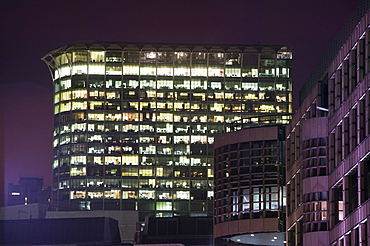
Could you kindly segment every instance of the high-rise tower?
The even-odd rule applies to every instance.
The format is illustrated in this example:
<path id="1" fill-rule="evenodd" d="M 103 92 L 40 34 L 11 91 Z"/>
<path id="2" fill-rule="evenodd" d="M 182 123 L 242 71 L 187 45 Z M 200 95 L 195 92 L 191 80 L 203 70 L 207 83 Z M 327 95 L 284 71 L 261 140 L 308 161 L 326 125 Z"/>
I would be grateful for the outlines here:
<path id="1" fill-rule="evenodd" d="M 214 136 L 225 131 L 226 123 L 240 121 L 288 123 L 292 109 L 292 90 L 290 73 L 292 54 L 286 47 L 279 45 L 200 45 L 90 42 L 63 46 L 47 54 L 43 59 L 50 68 L 54 86 L 54 152 L 53 175 L 53 199 L 58 209 L 95 210 L 139 210 L 141 221 L 146 215 L 163 216 L 212 216 L 213 204 L 213 146 Z"/>

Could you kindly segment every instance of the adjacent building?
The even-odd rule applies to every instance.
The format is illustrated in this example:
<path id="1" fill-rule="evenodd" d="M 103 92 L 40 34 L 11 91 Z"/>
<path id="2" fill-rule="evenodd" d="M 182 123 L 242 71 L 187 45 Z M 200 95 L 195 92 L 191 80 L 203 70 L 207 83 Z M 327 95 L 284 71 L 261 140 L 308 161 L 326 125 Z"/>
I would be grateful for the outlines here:
<path id="1" fill-rule="evenodd" d="M 355 245 L 360 244 L 365 245 L 370 244 L 369 232 L 370 222 L 370 152 L 370 9 L 350 35 L 328 68 L 329 107 L 328 128 L 328 193 L 330 202 L 329 209 L 330 214 L 329 221 L 330 226 L 329 241 L 330 245 Z"/>
<path id="2" fill-rule="evenodd" d="M 370 1 L 361 1 L 349 23 L 336 40 L 336 44 L 331 49 L 332 54 L 328 53 L 323 61 L 330 61 L 316 71 L 316 81 L 311 80 L 304 88 L 302 102 L 300 107 L 287 128 L 287 175 L 287 237 L 288 245 L 369 245 L 370 207 L 370 100 Z M 358 18 L 360 13 L 363 18 Z M 338 47 L 338 41 L 342 41 Z"/>
<path id="3" fill-rule="evenodd" d="M 42 178 L 32 177 L 20 177 L 18 184 L 13 184 L 11 182 L 8 186 L 8 206 L 17 205 L 25 205 L 33 203 L 38 203 L 50 205 L 51 195 L 51 188 L 49 187 L 45 189 L 43 186 L 44 182 Z"/>
<path id="4" fill-rule="evenodd" d="M 144 221 L 145 216 L 167 217 L 178 216 L 213 216 L 214 179 L 213 145 L 215 135 L 225 132 L 226 124 L 236 121 L 253 123 L 273 121 L 280 125 L 288 123 L 292 109 L 292 96 L 291 69 L 292 53 L 283 45 L 207 45 L 88 42 L 65 45 L 47 54 L 43 59 L 50 69 L 54 87 L 54 135 L 53 196 L 54 205 L 60 210 L 139 210 L 139 221 Z"/>
<path id="5" fill-rule="evenodd" d="M 319 82 L 315 87 L 295 114 L 291 122 L 286 129 L 287 138 L 286 141 L 286 169 L 287 193 L 286 210 L 287 216 L 286 220 L 287 236 L 288 245 L 309 245 L 313 244 L 322 245 L 328 245 L 328 233 L 329 227 L 328 220 L 329 216 L 328 207 L 328 171 L 327 148 L 328 137 L 327 96 L 325 92 L 326 80 Z"/>
<path id="6" fill-rule="evenodd" d="M 215 137 L 215 195 L 214 230 L 215 246 L 240 244 L 245 245 L 283 245 L 285 240 L 285 177 L 285 157 L 284 153 L 285 147 L 285 126 L 265 123 L 253 128 L 251 124 L 240 124 L 244 129 L 221 134 Z"/>

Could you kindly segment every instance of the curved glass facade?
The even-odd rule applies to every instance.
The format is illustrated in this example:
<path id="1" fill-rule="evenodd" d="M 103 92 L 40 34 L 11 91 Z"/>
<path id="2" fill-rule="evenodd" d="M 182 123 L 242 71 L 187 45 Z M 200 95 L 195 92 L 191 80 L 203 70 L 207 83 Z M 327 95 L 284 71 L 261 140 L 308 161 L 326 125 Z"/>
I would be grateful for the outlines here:
<path id="1" fill-rule="evenodd" d="M 225 131 L 225 124 L 248 117 L 276 113 L 276 122 L 288 123 L 291 111 L 291 52 L 282 46 L 208 46 L 168 44 L 84 43 L 63 46 L 42 58 L 49 66 L 53 78 L 54 90 L 54 130 L 53 199 L 58 209 L 97 210 L 139 210 L 141 219 L 147 214 L 159 217 L 183 215 L 198 216 L 212 216 L 213 202 L 213 146 L 214 136 Z"/>
<path id="2" fill-rule="evenodd" d="M 254 128 L 250 128 L 218 135 L 215 140 L 215 209 L 214 236 L 216 240 L 216 245 L 221 245 L 222 238 L 228 238 L 233 241 L 237 239 L 241 240 L 241 235 L 246 235 L 249 233 L 263 235 L 263 233 L 280 232 L 284 231 L 285 205 L 285 181 L 284 177 L 285 169 L 285 163 L 283 151 L 284 145 L 284 134 L 285 128 L 282 124 L 281 126 L 267 126 Z M 245 244 L 249 239 L 245 238 Z"/>

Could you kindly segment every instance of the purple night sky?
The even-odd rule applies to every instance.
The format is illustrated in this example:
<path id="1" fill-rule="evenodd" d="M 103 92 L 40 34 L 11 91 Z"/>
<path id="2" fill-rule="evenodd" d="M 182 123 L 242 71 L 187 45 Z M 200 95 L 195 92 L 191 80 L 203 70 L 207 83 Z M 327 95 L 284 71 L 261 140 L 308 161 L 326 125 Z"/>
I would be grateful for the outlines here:
<path id="1" fill-rule="evenodd" d="M 44 178 L 46 187 L 51 184 L 52 144 L 52 81 L 47 67 L 40 59 L 48 52 L 66 43 L 89 40 L 135 42 L 225 43 L 242 43 L 287 44 L 294 50 L 293 67 L 294 107 L 297 108 L 298 92 L 312 70 L 355 7 L 359 0 L 314 0 L 308 1 L 286 0 L 275 1 L 271 0 L 225 0 L 151 1 L 139 0 L 133 1 L 119 0 L 97 1 L 21 1 L 1 1 L 0 6 L 0 36 L 2 49 L 0 63 L 0 104 L 1 109 L 0 166 L 4 165 L 4 188 L 9 182 L 17 183 L 20 176 Z"/>

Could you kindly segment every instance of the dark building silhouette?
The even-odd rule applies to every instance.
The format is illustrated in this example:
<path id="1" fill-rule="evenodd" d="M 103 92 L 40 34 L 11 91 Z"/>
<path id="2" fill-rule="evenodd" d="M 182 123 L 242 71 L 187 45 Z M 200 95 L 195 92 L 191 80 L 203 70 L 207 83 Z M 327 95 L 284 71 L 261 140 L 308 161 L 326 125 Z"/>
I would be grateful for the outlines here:
<path id="1" fill-rule="evenodd" d="M 40 219 L 18 220 L 0 220 L 0 244 L 3 245 L 116 245 L 114 244 L 121 245 L 120 235 L 117 221 L 111 218 L 103 217 L 99 218 L 79 218 L 57 219 Z"/>
<path id="2" fill-rule="evenodd" d="M 36 203 L 49 204 L 51 197 L 51 188 L 49 187 L 45 190 L 43 186 L 44 182 L 42 178 L 30 177 L 21 177 L 18 184 L 8 184 L 8 206 L 14 205 L 27 204 Z"/>
<path id="3" fill-rule="evenodd" d="M 210 217 L 183 217 L 163 218 L 147 217 L 145 223 L 144 229 L 141 233 L 137 241 L 143 244 L 158 244 L 180 243 L 186 246 L 197 245 L 212 245 L 213 239 L 213 219 Z"/>

